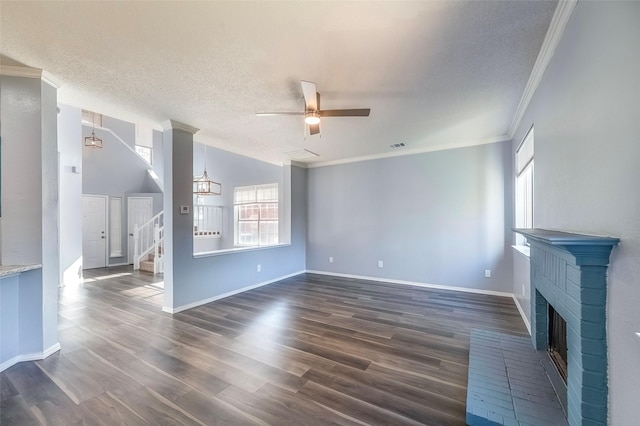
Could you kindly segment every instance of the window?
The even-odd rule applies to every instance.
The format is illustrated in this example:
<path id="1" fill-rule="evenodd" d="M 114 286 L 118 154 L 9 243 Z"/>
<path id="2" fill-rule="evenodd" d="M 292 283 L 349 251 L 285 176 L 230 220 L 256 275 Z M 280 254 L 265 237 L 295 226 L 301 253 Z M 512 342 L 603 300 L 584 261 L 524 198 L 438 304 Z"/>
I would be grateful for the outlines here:
<path id="1" fill-rule="evenodd" d="M 82 124 L 89 126 L 96 127 L 103 127 L 103 118 L 102 114 L 91 111 L 86 110 L 82 110 Z"/>
<path id="2" fill-rule="evenodd" d="M 234 244 L 240 246 L 262 246 L 278 244 L 279 240 L 279 222 L 278 183 L 273 184 L 239 187 L 234 188 Z"/>
<path id="3" fill-rule="evenodd" d="M 110 230 L 109 234 L 110 252 L 110 257 L 120 257 L 123 255 L 122 250 L 122 198 L 118 197 L 110 197 Z"/>
<path id="4" fill-rule="evenodd" d="M 533 228 L 533 202 L 534 166 L 534 130 L 533 126 L 529 131 L 516 151 L 516 182 L 515 205 L 515 226 L 518 228 Z M 524 237 L 516 233 L 516 245 L 525 245 Z"/>
<path id="5" fill-rule="evenodd" d="M 153 141 L 153 129 L 151 128 L 136 124 L 136 129 L 135 150 L 148 164 L 152 165 Z"/>
<path id="6" fill-rule="evenodd" d="M 136 153 L 142 157 L 147 163 L 152 164 L 152 148 L 147 147 L 138 145 L 135 146 Z"/>

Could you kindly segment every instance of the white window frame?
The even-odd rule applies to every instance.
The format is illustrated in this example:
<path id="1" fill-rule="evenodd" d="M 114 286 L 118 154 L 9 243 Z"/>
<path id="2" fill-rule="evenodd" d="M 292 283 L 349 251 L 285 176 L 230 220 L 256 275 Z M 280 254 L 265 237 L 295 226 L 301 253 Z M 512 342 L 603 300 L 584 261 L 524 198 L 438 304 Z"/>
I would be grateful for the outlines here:
<path id="1" fill-rule="evenodd" d="M 240 247 L 247 247 L 270 246 L 279 244 L 280 205 L 279 198 L 279 187 L 278 183 L 238 187 L 234 188 L 234 245 Z M 251 233 L 254 237 L 248 242 L 241 234 L 241 229 L 247 226 L 255 228 Z M 240 214 L 248 209 L 255 209 L 257 212 L 255 219 L 242 219 Z M 263 217 L 263 215 L 268 216 L 267 212 L 275 207 L 276 212 L 275 217 Z"/>
<path id="2" fill-rule="evenodd" d="M 514 205 L 515 228 L 533 228 L 534 194 L 534 127 L 532 126 L 516 150 L 515 162 L 516 166 L 515 190 Z M 522 235 L 516 234 L 515 246 L 526 246 L 526 240 Z"/>

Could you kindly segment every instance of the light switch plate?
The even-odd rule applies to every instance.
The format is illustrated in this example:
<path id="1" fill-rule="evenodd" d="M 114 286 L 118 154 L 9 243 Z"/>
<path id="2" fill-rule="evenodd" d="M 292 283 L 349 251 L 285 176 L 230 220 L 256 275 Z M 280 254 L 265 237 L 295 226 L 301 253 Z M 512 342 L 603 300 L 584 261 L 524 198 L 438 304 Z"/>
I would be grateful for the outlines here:
<path id="1" fill-rule="evenodd" d="M 190 208 L 190 206 L 180 206 L 180 214 L 185 215 L 189 214 Z"/>

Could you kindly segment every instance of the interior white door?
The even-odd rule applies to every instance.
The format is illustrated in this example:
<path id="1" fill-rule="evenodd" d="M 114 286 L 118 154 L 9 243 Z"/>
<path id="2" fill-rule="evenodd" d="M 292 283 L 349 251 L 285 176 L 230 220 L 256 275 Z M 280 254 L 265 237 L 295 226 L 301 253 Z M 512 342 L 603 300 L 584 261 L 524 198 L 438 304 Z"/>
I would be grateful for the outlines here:
<path id="1" fill-rule="evenodd" d="M 131 265 L 133 263 L 134 249 L 134 230 L 136 226 L 141 226 L 153 217 L 153 199 L 150 197 L 128 197 L 128 236 L 128 261 Z"/>
<path id="2" fill-rule="evenodd" d="M 83 261 L 83 269 L 106 267 L 106 228 L 106 196 L 97 196 L 83 195 L 82 201 L 83 217 L 82 221 Z"/>

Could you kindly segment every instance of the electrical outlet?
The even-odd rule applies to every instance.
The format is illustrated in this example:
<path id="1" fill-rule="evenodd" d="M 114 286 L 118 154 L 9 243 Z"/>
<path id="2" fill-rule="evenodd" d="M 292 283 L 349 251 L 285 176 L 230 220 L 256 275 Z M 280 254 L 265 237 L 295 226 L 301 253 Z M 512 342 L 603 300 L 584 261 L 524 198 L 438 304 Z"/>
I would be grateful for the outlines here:
<path id="1" fill-rule="evenodd" d="M 485 276 L 486 278 L 490 278 L 491 276 L 491 271 L 490 269 L 486 269 L 485 272 Z"/>
<path id="2" fill-rule="evenodd" d="M 257 267 L 257 272 L 261 272 L 261 264 L 258 264 Z"/>
<path id="3" fill-rule="evenodd" d="M 381 260 L 380 259 L 377 263 L 378 268 L 383 268 L 383 261 Z"/>
<path id="4" fill-rule="evenodd" d="M 334 260 L 332 256 L 331 255 L 328 259 L 329 263 L 333 263 Z"/>

